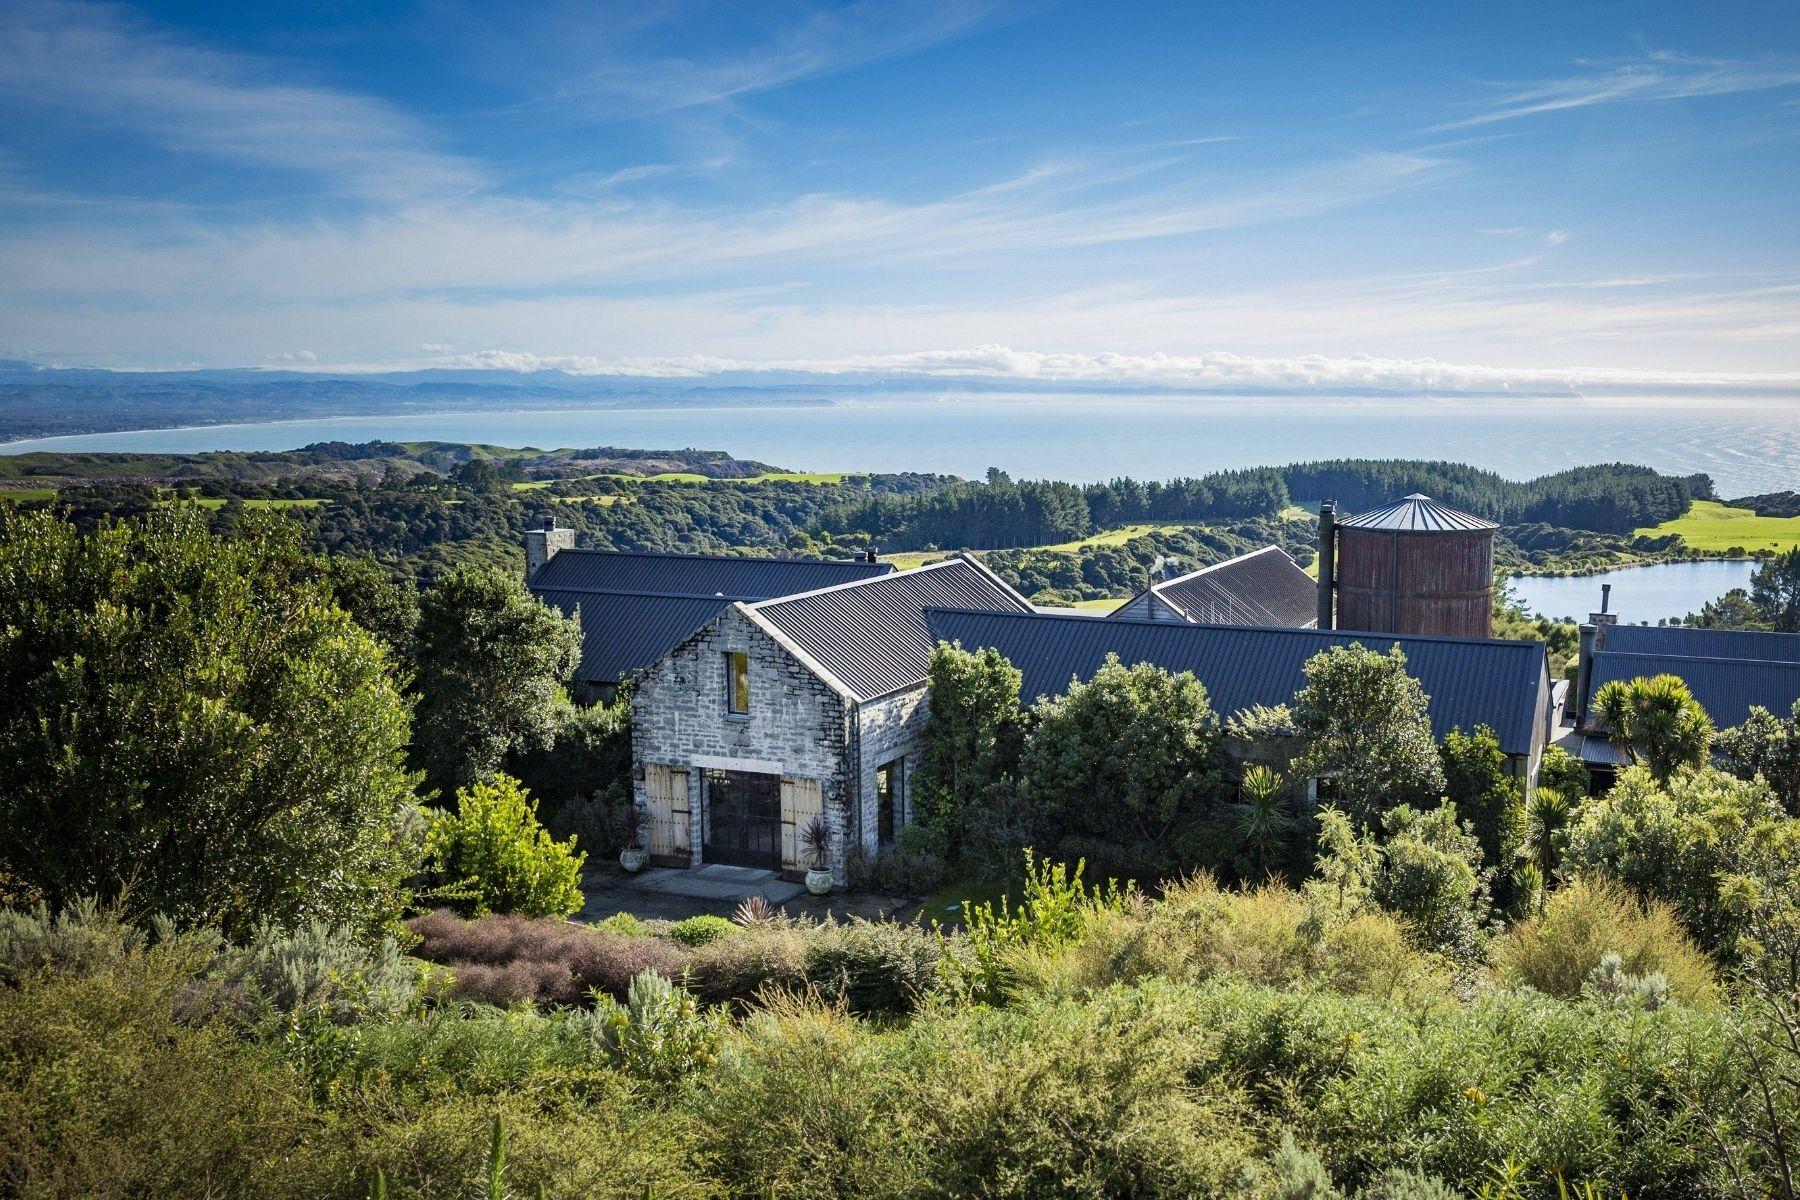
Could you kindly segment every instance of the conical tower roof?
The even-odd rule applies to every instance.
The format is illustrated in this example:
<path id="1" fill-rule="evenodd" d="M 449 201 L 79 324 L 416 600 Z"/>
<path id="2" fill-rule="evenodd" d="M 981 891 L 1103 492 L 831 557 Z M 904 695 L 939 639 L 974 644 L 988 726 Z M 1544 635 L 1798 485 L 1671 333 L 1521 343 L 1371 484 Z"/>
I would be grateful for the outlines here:
<path id="1" fill-rule="evenodd" d="M 1419 533 L 1451 533 L 1489 531 L 1497 529 L 1497 524 L 1450 507 L 1422 494 L 1415 493 L 1387 506 L 1338 521 L 1340 527 Z"/>

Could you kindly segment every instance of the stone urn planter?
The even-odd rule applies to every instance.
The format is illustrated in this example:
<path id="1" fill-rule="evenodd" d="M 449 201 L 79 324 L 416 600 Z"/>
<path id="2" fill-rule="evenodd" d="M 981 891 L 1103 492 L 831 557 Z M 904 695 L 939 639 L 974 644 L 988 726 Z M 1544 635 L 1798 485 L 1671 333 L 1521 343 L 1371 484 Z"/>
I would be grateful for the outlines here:
<path id="1" fill-rule="evenodd" d="M 827 865 L 831 841 L 831 831 L 822 816 L 815 816 L 801 829 L 801 844 L 808 866 L 805 877 L 805 885 L 812 895 L 824 895 L 833 888 L 834 879 Z"/>
<path id="2" fill-rule="evenodd" d="M 619 859 L 620 865 L 626 872 L 635 874 L 642 870 L 648 862 L 649 852 L 645 849 L 637 847 L 627 847 L 620 852 Z"/>

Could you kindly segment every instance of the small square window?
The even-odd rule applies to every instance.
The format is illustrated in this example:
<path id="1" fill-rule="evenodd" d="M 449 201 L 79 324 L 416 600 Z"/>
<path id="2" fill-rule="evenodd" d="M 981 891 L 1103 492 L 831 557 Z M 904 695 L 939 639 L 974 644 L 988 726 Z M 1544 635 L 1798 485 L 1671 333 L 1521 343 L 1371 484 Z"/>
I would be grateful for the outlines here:
<path id="1" fill-rule="evenodd" d="M 750 675 L 747 652 L 734 651 L 725 653 L 727 701 L 729 713 L 733 715 L 748 715 L 750 707 Z"/>

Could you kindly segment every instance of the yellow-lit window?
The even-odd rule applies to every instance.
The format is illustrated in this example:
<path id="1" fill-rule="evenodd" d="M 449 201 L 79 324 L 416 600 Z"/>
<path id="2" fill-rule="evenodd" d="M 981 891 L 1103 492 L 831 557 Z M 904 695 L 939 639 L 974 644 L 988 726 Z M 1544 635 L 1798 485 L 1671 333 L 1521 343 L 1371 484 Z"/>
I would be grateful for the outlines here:
<path id="1" fill-rule="evenodd" d="M 739 651 L 725 653 L 728 711 L 734 715 L 748 715 L 750 706 L 750 673 L 747 653 Z"/>

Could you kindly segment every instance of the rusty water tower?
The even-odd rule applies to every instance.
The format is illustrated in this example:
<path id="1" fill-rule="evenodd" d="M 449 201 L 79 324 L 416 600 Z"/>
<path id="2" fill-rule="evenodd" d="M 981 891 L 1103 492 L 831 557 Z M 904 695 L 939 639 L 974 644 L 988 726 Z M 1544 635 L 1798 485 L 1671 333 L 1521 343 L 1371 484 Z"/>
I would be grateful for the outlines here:
<path id="1" fill-rule="evenodd" d="M 1319 628 L 1470 637 L 1490 637 L 1494 582 L 1494 536 L 1497 524 L 1448 507 L 1418 493 L 1382 508 L 1339 521 L 1334 502 L 1326 501 L 1320 509 Z"/>

